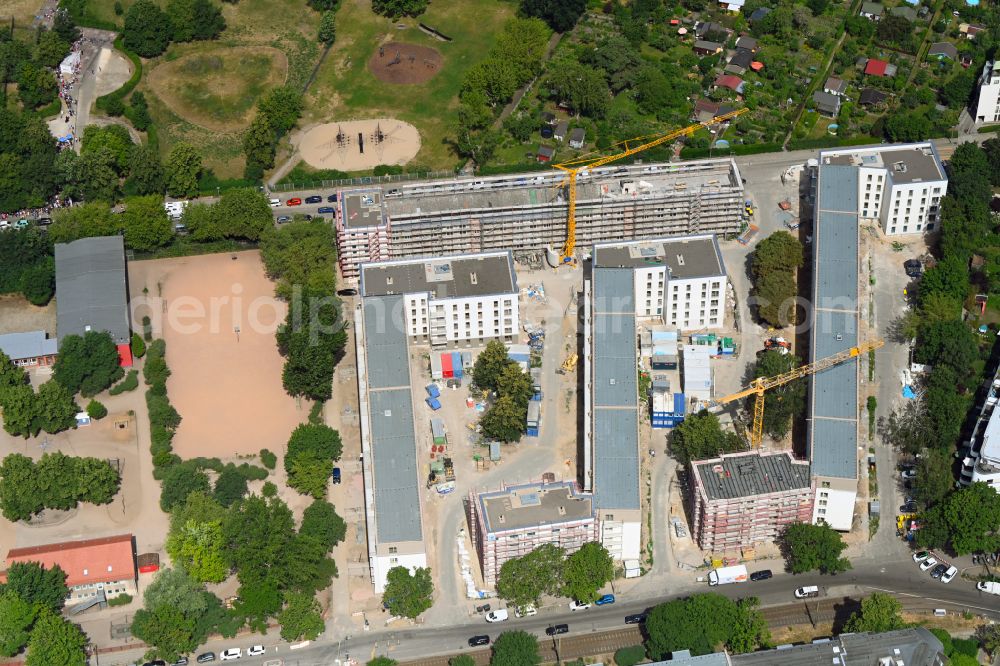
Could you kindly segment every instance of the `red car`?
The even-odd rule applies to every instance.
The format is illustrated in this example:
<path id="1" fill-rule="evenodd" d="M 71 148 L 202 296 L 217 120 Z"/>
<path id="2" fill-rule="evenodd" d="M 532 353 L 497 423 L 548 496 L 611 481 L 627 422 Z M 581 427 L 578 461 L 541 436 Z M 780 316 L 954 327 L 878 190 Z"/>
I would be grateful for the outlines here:
<path id="1" fill-rule="evenodd" d="M 286 201 L 286 206 L 297 206 L 302 204 L 302 200 L 299 198 L 291 198 Z"/>

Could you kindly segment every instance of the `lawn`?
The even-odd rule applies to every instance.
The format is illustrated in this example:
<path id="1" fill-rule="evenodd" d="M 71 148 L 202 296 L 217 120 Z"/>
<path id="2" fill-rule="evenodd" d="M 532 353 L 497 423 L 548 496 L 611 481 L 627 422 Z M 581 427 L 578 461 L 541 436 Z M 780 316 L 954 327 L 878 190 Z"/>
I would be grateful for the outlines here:
<path id="1" fill-rule="evenodd" d="M 462 2 L 433 2 L 418 20 L 453 38 L 453 42 L 444 42 L 426 35 L 417 28 L 417 20 L 408 19 L 392 22 L 373 13 L 367 2 L 345 2 L 337 13 L 337 42 L 323 63 L 307 95 L 305 116 L 300 124 L 324 123 L 344 119 L 359 119 L 383 116 L 397 118 L 412 123 L 421 132 L 421 148 L 413 163 L 435 169 L 452 169 L 459 161 L 448 142 L 453 130 L 457 100 L 465 72 L 484 57 L 504 22 L 514 14 L 514 4 L 492 0 L 466 0 Z M 391 40 L 433 47 L 442 53 L 443 63 L 438 74 L 423 84 L 393 85 L 378 81 L 367 69 L 367 61 L 380 44 Z"/>

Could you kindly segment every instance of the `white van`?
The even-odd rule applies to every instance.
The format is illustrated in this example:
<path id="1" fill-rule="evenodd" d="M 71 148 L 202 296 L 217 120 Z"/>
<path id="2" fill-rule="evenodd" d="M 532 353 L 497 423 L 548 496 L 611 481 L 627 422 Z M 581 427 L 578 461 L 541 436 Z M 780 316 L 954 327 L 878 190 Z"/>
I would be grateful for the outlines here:
<path id="1" fill-rule="evenodd" d="M 818 586 L 806 586 L 798 588 L 794 592 L 794 596 L 801 599 L 804 598 L 811 598 L 819 596 L 819 590 Z"/>
<path id="2" fill-rule="evenodd" d="M 272 198 L 268 200 L 271 207 L 280 207 L 281 205 L 281 200 L 278 198 Z"/>
<path id="3" fill-rule="evenodd" d="M 507 609 L 496 609 L 498 610 L 493 610 L 486 614 L 485 618 L 487 623 L 499 623 L 508 620 L 509 616 Z"/>

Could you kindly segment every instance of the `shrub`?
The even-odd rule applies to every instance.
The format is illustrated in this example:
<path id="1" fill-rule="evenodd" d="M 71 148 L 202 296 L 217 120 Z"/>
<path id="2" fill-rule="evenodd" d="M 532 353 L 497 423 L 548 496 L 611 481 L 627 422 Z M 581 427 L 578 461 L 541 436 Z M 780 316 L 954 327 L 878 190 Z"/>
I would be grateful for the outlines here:
<path id="1" fill-rule="evenodd" d="M 132 602 L 133 598 L 132 596 L 126 593 L 122 593 L 115 597 L 107 600 L 108 606 L 112 607 L 119 606 L 123 606 L 128 604 Z"/>
<path id="2" fill-rule="evenodd" d="M 978 655 L 979 645 L 978 640 L 969 638 L 971 639 L 952 638 L 952 644 L 953 650 L 952 654 L 962 654 L 971 657 L 975 657 Z"/>
<path id="3" fill-rule="evenodd" d="M 107 408 L 102 403 L 92 399 L 87 406 L 86 410 L 88 415 L 95 420 L 99 420 L 107 416 L 108 412 Z"/>
<path id="4" fill-rule="evenodd" d="M 173 408 L 166 396 L 157 395 L 150 391 L 146 394 L 146 400 L 149 414 L 149 418 L 151 426 L 159 426 L 165 428 L 172 429 L 177 427 L 181 421 L 181 417 L 177 411 Z"/>
<path id="5" fill-rule="evenodd" d="M 634 645 L 617 650 L 614 655 L 614 660 L 617 666 L 634 666 L 644 660 L 646 656 L 645 648 L 641 645 Z"/>
<path id="6" fill-rule="evenodd" d="M 124 379 L 109 390 L 109 395 L 118 395 L 122 393 L 135 390 L 138 386 L 138 370 L 130 370 Z"/>
<path id="7" fill-rule="evenodd" d="M 278 490 L 277 486 L 271 481 L 267 481 L 263 486 L 262 491 L 262 495 L 268 498 L 272 498 L 277 496 Z"/>
<path id="8" fill-rule="evenodd" d="M 146 346 L 142 337 L 137 333 L 133 333 L 131 340 L 131 347 L 132 355 L 136 358 L 142 358 L 146 352 Z"/>
<path id="9" fill-rule="evenodd" d="M 308 423 L 316 425 L 323 424 L 324 421 L 323 416 L 323 412 L 324 402 L 315 400 L 308 416 Z"/>
<path id="10" fill-rule="evenodd" d="M 246 463 L 242 463 L 237 468 L 237 470 L 242 477 L 247 481 L 252 481 L 263 480 L 267 478 L 268 474 L 267 470 L 257 466 Z"/>
<path id="11" fill-rule="evenodd" d="M 276 468 L 277 458 L 276 454 L 275 454 L 268 449 L 264 448 L 259 453 L 262 464 L 269 470 L 273 470 Z"/>
<path id="12" fill-rule="evenodd" d="M 146 342 L 150 342 L 153 338 L 152 333 L 151 320 L 149 316 L 143 316 L 142 319 L 143 333 L 143 337 Z"/>

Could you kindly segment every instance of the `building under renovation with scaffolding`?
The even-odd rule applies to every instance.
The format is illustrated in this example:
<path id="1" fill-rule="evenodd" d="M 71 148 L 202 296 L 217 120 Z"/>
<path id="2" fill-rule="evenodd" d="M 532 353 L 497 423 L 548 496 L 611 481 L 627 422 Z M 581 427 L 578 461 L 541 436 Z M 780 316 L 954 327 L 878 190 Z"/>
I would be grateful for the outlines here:
<path id="1" fill-rule="evenodd" d="M 568 208 L 566 177 L 562 172 L 535 172 L 482 178 L 470 177 L 368 186 L 339 191 L 336 224 L 339 262 L 345 278 L 357 278 L 360 263 L 432 255 L 474 253 L 510 249 L 514 254 L 543 252 L 547 247 L 559 251 L 566 239 Z M 668 163 L 602 167 L 579 174 L 577 184 L 576 245 L 585 248 L 596 242 L 706 233 L 731 234 L 739 232 L 744 211 L 743 181 L 735 161 L 729 158 L 672 164 Z"/>

